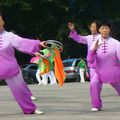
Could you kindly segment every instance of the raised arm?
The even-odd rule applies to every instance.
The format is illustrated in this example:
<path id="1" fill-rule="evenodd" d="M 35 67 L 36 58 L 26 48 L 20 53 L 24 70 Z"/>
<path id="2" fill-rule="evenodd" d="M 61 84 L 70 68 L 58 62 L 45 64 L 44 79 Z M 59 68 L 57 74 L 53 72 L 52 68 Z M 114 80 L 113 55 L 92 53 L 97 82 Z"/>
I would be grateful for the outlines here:
<path id="1" fill-rule="evenodd" d="M 94 67 L 96 66 L 96 55 L 97 57 L 96 51 L 99 47 L 100 46 L 99 41 L 99 40 L 95 41 L 94 41 L 91 46 L 90 48 L 90 52 L 89 50 L 87 57 L 87 61 L 89 65 L 89 66 Z"/>
<path id="2" fill-rule="evenodd" d="M 74 23 L 68 23 L 68 27 L 70 30 L 71 31 L 69 36 L 75 41 L 79 43 L 87 44 L 87 36 L 83 36 L 79 35 L 78 34 L 75 29 Z"/>

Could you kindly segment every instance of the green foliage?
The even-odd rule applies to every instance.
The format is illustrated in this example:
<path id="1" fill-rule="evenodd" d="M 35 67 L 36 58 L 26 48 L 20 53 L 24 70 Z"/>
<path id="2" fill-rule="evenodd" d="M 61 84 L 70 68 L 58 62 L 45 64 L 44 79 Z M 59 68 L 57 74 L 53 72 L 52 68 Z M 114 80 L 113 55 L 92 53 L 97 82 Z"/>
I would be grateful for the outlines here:
<path id="1" fill-rule="evenodd" d="M 3 13 L 4 13 L 6 20 L 6 26 L 5 26 L 7 30 L 12 30 L 16 33 L 24 37 L 34 38 L 38 38 L 42 40 L 53 39 L 60 41 L 64 44 L 64 48 L 63 57 L 64 58 L 68 56 L 73 57 L 77 54 L 72 51 L 76 51 L 76 49 L 80 51 L 78 56 L 76 57 L 80 57 L 83 52 L 85 57 L 86 51 L 83 50 L 81 46 L 69 39 L 69 31 L 67 27 L 67 22 L 71 21 L 75 22 L 76 26 L 77 29 L 79 33 L 85 35 L 89 34 L 88 25 L 89 22 L 96 19 L 99 20 L 107 18 L 114 23 L 113 36 L 114 36 L 119 39 L 120 29 L 120 11 L 119 7 L 120 5 L 120 1 L 118 0 L 111 1 L 109 0 L 0 0 L 0 8 Z"/>

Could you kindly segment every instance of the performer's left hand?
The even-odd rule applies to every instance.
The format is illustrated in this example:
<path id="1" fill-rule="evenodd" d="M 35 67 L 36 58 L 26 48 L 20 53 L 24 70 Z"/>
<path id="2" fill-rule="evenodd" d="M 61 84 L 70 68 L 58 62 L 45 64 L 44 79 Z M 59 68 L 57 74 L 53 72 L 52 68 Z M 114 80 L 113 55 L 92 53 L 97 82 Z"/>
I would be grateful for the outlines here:
<path id="1" fill-rule="evenodd" d="M 91 44 L 90 50 L 95 51 L 99 48 L 101 44 L 97 44 L 99 43 L 99 40 L 96 40 L 93 44 L 92 42 L 92 46 Z"/>
<path id="2" fill-rule="evenodd" d="M 40 42 L 40 45 L 43 47 L 45 47 L 45 41 L 41 41 L 43 42 Z"/>
<path id="3" fill-rule="evenodd" d="M 40 54 L 41 53 L 37 52 L 36 51 L 35 56 L 40 56 Z"/>

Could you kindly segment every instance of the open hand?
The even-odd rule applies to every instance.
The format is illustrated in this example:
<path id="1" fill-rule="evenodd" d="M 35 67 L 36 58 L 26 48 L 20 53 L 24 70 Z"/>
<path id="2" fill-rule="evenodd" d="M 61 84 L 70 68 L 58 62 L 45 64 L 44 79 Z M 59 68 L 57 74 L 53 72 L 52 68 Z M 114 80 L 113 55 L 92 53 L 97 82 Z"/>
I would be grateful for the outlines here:
<path id="1" fill-rule="evenodd" d="M 36 51 L 35 56 L 40 56 L 40 54 L 41 53 L 37 52 Z"/>
<path id="2" fill-rule="evenodd" d="M 40 45 L 43 47 L 45 47 L 45 41 L 41 41 L 43 42 L 40 42 Z"/>
<path id="3" fill-rule="evenodd" d="M 95 51 L 98 49 L 101 44 L 99 44 L 99 40 L 96 40 L 93 44 L 92 42 L 92 46 L 91 44 L 90 50 Z"/>

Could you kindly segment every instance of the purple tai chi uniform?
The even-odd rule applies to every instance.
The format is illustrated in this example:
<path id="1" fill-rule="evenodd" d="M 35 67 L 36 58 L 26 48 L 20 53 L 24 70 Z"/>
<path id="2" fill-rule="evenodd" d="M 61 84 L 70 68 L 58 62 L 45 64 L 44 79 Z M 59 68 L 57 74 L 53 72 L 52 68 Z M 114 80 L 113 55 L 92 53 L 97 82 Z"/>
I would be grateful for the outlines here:
<path id="1" fill-rule="evenodd" d="M 30 90 L 29 89 L 27 86 L 27 85 L 23 79 L 20 69 L 14 54 L 16 49 L 23 52 L 23 53 L 27 53 L 32 55 L 40 49 L 39 45 L 40 41 L 36 40 L 32 40 L 20 37 L 16 35 L 11 32 L 4 31 L 0 33 L 0 67 L 0 80 L 5 79 L 6 82 L 11 90 L 11 91 L 17 102 L 18 103 L 25 114 L 29 114 L 34 112 L 36 108 L 35 104 L 32 103 Z"/>
<path id="2" fill-rule="evenodd" d="M 100 95 L 103 83 L 107 83 L 111 84 L 113 88 L 117 91 L 118 95 L 120 95 L 120 42 L 114 39 L 115 38 L 108 37 L 105 41 L 100 35 L 99 41 L 101 41 L 101 44 L 99 48 L 95 51 L 93 51 L 91 50 L 88 55 L 88 62 L 90 62 L 92 67 L 94 67 L 96 71 L 90 86 L 91 90 L 92 103 L 93 107 L 97 108 L 101 108 L 102 106 L 102 100 L 100 99 Z M 94 45 L 95 41 L 92 45 L 93 47 Z"/>
<path id="3" fill-rule="evenodd" d="M 78 35 L 76 31 L 75 30 L 70 32 L 70 37 L 75 41 L 79 43 L 87 44 L 88 48 L 88 53 L 89 51 L 89 49 L 93 41 L 97 40 L 98 37 L 99 39 L 99 34 L 98 33 L 95 35 L 91 35 L 93 34 L 85 36 Z M 91 81 L 94 74 L 95 71 L 94 68 L 92 68 L 90 63 L 89 62 L 87 63 L 89 68 L 90 68 L 90 79 Z"/>

